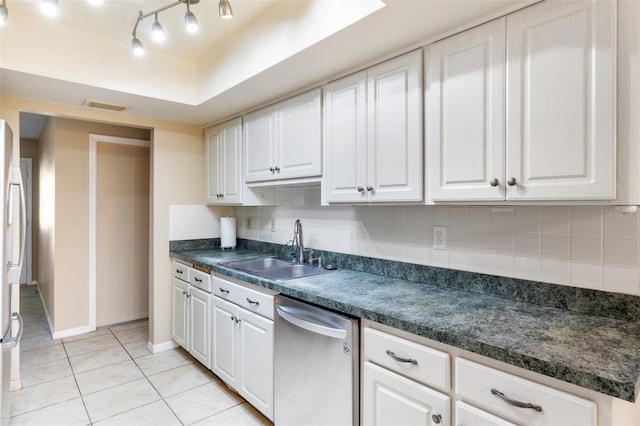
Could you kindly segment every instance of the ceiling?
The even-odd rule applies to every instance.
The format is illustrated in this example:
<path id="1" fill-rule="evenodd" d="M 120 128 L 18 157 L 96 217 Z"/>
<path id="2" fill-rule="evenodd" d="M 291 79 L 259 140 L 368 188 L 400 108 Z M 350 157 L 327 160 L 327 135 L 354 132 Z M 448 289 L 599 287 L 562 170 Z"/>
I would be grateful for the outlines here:
<path id="1" fill-rule="evenodd" d="M 113 115 L 126 114 L 203 125 L 216 122 L 371 64 L 397 52 L 409 49 L 532 2 L 532 0 L 230 0 L 234 13 L 234 19 L 224 20 L 217 16 L 218 0 L 202 0 L 192 7 L 202 29 L 196 34 L 185 34 L 183 23 L 186 6 L 180 5 L 159 13 L 158 18 L 169 35 L 163 45 L 154 44 L 149 35 L 153 17 L 145 19 L 137 30 L 148 54 L 140 58 L 130 54 L 131 33 L 139 12 L 147 13 L 172 2 L 151 0 L 107 0 L 100 6 L 92 6 L 85 0 L 60 0 L 60 15 L 54 19 L 42 17 L 38 9 L 38 1 L 6 0 L 9 11 L 9 24 L 0 30 L 0 90 L 2 94 L 79 106 L 87 99 L 123 105 L 129 109 Z"/>

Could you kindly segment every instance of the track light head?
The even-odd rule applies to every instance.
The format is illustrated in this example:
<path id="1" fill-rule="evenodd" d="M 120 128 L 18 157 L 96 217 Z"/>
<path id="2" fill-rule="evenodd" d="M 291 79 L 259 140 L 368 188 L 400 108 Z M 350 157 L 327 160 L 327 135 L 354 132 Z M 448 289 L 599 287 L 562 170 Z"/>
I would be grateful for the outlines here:
<path id="1" fill-rule="evenodd" d="M 228 0 L 220 0 L 219 5 L 219 16 L 224 19 L 231 19 L 233 16 L 233 12 L 230 4 Z"/>
<path id="2" fill-rule="evenodd" d="M 143 45 L 139 39 L 134 35 L 133 36 L 131 44 L 134 56 L 142 56 L 145 54 L 145 50 Z"/>
<path id="3" fill-rule="evenodd" d="M 0 6 L 0 26 L 4 26 L 7 23 L 8 19 L 8 9 L 6 6 L 4 0 Z"/>
<path id="4" fill-rule="evenodd" d="M 41 9 L 44 14 L 48 16 L 57 16 L 59 12 L 59 7 L 58 0 L 41 0 Z"/>
<path id="5" fill-rule="evenodd" d="M 185 14 L 185 25 L 186 31 L 190 33 L 194 33 L 198 31 L 199 30 L 199 26 L 196 18 L 194 14 L 189 9 Z"/>
<path id="6" fill-rule="evenodd" d="M 165 32 L 162 26 L 158 21 L 157 19 L 157 15 L 156 13 L 155 21 L 152 26 L 152 37 L 154 41 L 158 42 L 162 42 L 165 40 L 166 36 Z"/>

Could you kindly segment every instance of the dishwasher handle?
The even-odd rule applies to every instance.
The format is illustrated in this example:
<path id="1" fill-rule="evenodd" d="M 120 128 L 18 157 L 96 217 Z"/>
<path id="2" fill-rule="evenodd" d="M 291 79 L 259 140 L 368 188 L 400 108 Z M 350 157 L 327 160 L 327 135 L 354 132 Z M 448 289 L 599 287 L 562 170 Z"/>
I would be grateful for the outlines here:
<path id="1" fill-rule="evenodd" d="M 347 330 L 337 327 L 332 323 L 328 321 L 324 322 L 318 317 L 312 319 L 307 315 L 305 315 L 305 311 L 301 309 L 277 305 L 276 308 L 277 312 L 282 319 L 296 326 L 311 332 L 333 338 L 340 339 L 346 338 L 347 334 Z"/>

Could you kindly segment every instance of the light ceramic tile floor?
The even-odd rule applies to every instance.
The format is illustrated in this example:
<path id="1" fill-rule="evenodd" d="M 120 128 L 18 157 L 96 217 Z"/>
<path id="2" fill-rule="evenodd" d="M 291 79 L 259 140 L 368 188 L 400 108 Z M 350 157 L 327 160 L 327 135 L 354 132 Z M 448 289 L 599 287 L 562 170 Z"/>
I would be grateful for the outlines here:
<path id="1" fill-rule="evenodd" d="M 136 426 L 141 425 L 173 425 L 246 426 L 271 425 L 271 423 L 235 393 L 231 391 L 212 373 L 201 365 L 184 350 L 178 348 L 152 355 L 146 348 L 148 337 L 148 321 L 138 321 L 101 329 L 91 333 L 57 340 L 51 339 L 39 296 L 35 286 L 22 286 L 21 291 L 21 311 L 25 324 L 21 348 L 21 374 L 24 388 L 11 393 L 11 413 L 10 424 L 31 426 L 116 425 Z"/>

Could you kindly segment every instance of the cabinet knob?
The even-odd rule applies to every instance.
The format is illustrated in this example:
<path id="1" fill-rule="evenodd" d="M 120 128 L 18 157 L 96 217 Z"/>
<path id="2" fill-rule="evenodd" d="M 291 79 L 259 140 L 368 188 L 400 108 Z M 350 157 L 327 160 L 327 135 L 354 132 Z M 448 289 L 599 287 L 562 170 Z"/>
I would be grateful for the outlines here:
<path id="1" fill-rule="evenodd" d="M 275 168 L 275 171 L 278 173 L 280 173 L 280 169 L 277 165 Z"/>
<path id="2" fill-rule="evenodd" d="M 236 317 L 233 315 L 230 317 L 231 321 L 235 321 Z"/>
<path id="3" fill-rule="evenodd" d="M 187 294 L 187 292 L 183 290 L 183 296 Z"/>
<path id="4" fill-rule="evenodd" d="M 273 174 L 275 172 L 275 168 L 274 167 L 270 167 L 269 169 Z"/>
<path id="5" fill-rule="evenodd" d="M 515 177 L 510 177 L 507 182 L 508 185 L 510 186 L 514 186 L 516 185 L 517 181 Z"/>
<path id="6" fill-rule="evenodd" d="M 373 192 L 374 188 L 371 186 L 367 186 L 367 191 L 369 192 Z"/>
<path id="7" fill-rule="evenodd" d="M 432 418 L 433 423 L 437 424 L 441 423 L 442 419 L 442 416 L 439 414 L 434 414 L 433 413 Z"/>
<path id="8" fill-rule="evenodd" d="M 499 180 L 496 178 L 494 178 L 490 180 L 490 184 L 492 187 L 496 187 L 499 186 Z"/>
<path id="9" fill-rule="evenodd" d="M 361 193 L 364 192 L 364 188 L 362 186 L 358 186 L 357 189 L 357 191 Z"/>

